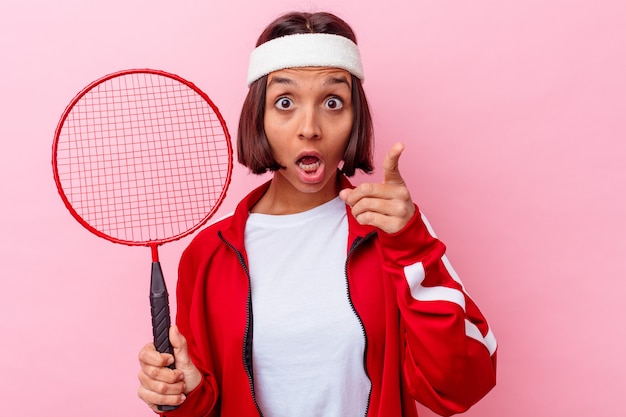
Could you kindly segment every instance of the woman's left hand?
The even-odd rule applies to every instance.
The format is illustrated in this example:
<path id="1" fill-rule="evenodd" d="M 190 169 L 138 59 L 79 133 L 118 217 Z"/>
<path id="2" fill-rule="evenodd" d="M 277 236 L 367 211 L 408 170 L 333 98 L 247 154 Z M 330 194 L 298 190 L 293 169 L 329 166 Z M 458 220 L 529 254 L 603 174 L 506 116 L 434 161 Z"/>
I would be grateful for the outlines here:
<path id="1" fill-rule="evenodd" d="M 412 200 L 408 189 L 400 174 L 398 163 L 405 146 L 401 143 L 395 143 L 387 154 L 383 164 L 383 183 L 364 183 L 353 189 L 344 189 L 340 191 L 340 196 L 345 203 L 351 206 L 353 215 L 360 224 L 374 226 L 389 234 L 397 233 L 408 223 L 415 213 L 415 206 Z"/>

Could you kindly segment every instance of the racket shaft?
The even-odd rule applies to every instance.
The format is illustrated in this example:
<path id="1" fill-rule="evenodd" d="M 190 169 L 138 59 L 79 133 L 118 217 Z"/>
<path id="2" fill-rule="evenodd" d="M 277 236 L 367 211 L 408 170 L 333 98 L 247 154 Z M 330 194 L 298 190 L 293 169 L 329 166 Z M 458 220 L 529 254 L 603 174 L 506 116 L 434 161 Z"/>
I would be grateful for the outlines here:
<path id="1" fill-rule="evenodd" d="M 171 325 L 169 305 L 168 294 L 161 267 L 159 262 L 152 262 L 150 299 L 152 322 L 154 344 L 158 352 L 173 354 L 173 350 L 169 338 L 169 330 Z M 171 411 L 177 408 L 177 406 L 158 405 L 159 411 Z M 169 367 L 173 369 L 176 366 L 172 363 Z"/>

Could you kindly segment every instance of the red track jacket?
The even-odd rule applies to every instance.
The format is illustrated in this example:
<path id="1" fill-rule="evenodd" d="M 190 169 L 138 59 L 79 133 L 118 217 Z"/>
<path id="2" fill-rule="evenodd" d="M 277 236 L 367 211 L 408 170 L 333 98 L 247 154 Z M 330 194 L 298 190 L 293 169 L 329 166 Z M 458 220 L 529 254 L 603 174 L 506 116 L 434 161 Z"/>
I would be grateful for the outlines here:
<path id="1" fill-rule="evenodd" d="M 417 210 L 413 219 L 398 233 L 390 235 L 372 227 L 359 225 L 347 209 L 349 225 L 346 270 L 346 284 L 354 310 L 362 324 L 366 345 L 364 363 L 371 385 L 367 417 L 413 417 L 417 415 L 415 400 L 443 416 L 465 411 L 485 395 L 495 385 L 496 343 L 485 319 L 464 289 L 444 255 L 445 246 L 432 235 Z M 204 376 L 203 381 L 177 410 L 167 413 L 167 417 L 245 417 L 262 415 L 255 401 L 251 357 L 253 319 L 244 232 L 248 211 L 268 188 L 267 183 L 243 198 L 233 215 L 221 220 L 199 233 L 182 255 L 177 290 L 177 325 L 188 341 L 191 358 Z M 342 178 L 344 188 L 350 186 L 346 178 Z"/>

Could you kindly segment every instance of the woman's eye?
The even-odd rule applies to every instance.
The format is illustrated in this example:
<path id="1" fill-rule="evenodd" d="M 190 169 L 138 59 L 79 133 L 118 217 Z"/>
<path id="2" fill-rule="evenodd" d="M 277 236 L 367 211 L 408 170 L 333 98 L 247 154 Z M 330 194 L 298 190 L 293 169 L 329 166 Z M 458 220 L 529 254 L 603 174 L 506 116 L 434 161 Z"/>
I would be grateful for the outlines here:
<path id="1" fill-rule="evenodd" d="M 325 105 L 330 109 L 335 110 L 340 109 L 344 106 L 342 100 L 336 97 L 332 97 L 328 99 L 327 98 Z"/>
<path id="2" fill-rule="evenodd" d="M 283 97 L 277 100 L 275 104 L 276 107 L 284 110 L 289 109 L 293 106 L 293 102 L 289 98 Z"/>

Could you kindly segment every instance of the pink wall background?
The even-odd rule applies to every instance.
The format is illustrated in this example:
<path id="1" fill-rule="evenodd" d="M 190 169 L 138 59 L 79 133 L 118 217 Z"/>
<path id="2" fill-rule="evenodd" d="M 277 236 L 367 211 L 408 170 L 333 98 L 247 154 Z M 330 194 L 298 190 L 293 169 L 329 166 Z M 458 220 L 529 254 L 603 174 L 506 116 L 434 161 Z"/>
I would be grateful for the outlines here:
<path id="1" fill-rule="evenodd" d="M 415 198 L 449 248 L 449 257 L 489 319 L 499 342 L 499 385 L 466 415 L 474 417 L 579 416 L 623 416 L 626 337 L 624 298 L 626 291 L 626 168 L 626 5 L 623 1 L 535 0 L 518 1 L 389 0 L 365 3 L 361 0 L 167 1 L 160 0 L 58 1 L 3 1 L 0 5 L 0 237 L 0 415 L 29 417 L 46 415 L 70 417 L 153 416 L 136 396 L 137 350 L 150 339 L 148 298 L 149 250 L 114 245 L 89 234 L 68 214 L 56 192 L 50 166 L 53 131 L 66 104 L 85 84 L 105 74 L 124 68 L 147 67 L 168 70 L 191 80 L 207 92 L 220 107 L 233 133 L 244 94 L 247 57 L 259 32 L 272 18 L 289 9 L 331 10 L 348 19 L 359 35 L 367 78 L 365 86 L 374 110 L 379 162 L 391 143 L 402 139 L 408 146 L 400 165 Z M 231 210 L 244 193 L 260 181 L 238 167 L 221 213 Z M 176 263 L 189 238 L 161 248 L 162 262 L 171 290 L 175 287 Z"/>

